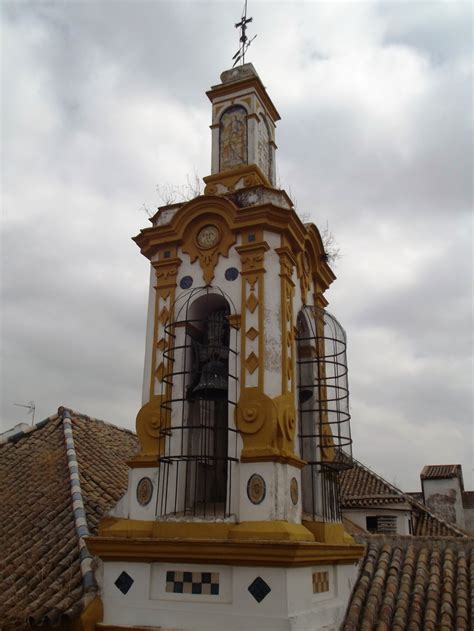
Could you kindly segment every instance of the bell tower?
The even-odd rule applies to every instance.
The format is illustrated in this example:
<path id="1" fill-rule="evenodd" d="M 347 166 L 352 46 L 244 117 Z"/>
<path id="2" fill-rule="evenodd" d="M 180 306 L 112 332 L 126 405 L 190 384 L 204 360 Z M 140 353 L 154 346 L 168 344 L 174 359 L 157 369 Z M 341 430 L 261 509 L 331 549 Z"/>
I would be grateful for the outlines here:
<path id="1" fill-rule="evenodd" d="M 99 535 L 89 541 L 91 550 L 101 558 L 104 629 L 130 629 L 144 626 L 186 629 L 312 630 L 337 628 L 343 617 L 362 551 L 344 531 L 338 504 L 338 471 L 351 465 L 345 332 L 326 308 L 324 293 L 336 278 L 330 268 L 317 227 L 300 221 L 286 192 L 275 187 L 275 126 L 280 117 L 252 64 L 245 64 L 222 73 L 221 82 L 206 93 L 212 104 L 212 164 L 203 195 L 187 202 L 162 207 L 134 240 L 151 266 L 143 397 L 136 424 L 141 450 L 129 463 L 129 489 L 110 516 L 101 522 Z"/>

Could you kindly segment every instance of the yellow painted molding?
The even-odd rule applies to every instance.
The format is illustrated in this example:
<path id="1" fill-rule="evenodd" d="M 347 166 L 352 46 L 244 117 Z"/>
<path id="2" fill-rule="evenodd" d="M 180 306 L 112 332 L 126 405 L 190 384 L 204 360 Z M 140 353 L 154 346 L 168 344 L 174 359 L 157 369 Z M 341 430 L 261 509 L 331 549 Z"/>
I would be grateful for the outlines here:
<path id="1" fill-rule="evenodd" d="M 81 631 L 95 631 L 97 627 L 96 625 L 103 620 L 103 604 L 101 598 L 97 595 L 86 607 L 82 613 L 80 617 L 80 627 Z"/>
<path id="2" fill-rule="evenodd" d="M 222 541 L 226 540 L 257 541 L 316 541 L 320 543 L 344 545 L 355 543 L 353 538 L 344 531 L 343 524 L 337 523 L 305 521 L 301 524 L 295 524 L 281 520 L 275 521 L 266 521 L 242 522 L 238 524 L 230 522 L 205 522 L 149 521 L 108 517 L 104 517 L 99 524 L 99 537 L 126 539 L 184 540 L 201 541 Z"/>
<path id="3" fill-rule="evenodd" d="M 116 537 L 129 538 L 182 539 L 205 540 L 220 540 L 227 539 L 234 524 L 227 522 L 187 522 L 165 521 L 149 521 L 114 518 L 109 517 L 101 520 L 99 527 L 99 535 Z"/>
<path id="4" fill-rule="evenodd" d="M 136 429 L 140 444 L 140 453 L 129 461 L 136 467 L 149 466 L 150 460 L 154 459 L 154 466 L 158 465 L 158 457 L 163 454 L 164 444 L 164 436 L 163 431 L 167 426 L 169 422 L 169 411 L 163 407 L 163 395 L 154 395 L 140 410 L 137 415 L 136 424 Z"/>
<path id="5" fill-rule="evenodd" d="M 156 467 L 160 465 L 157 455 L 146 455 L 138 453 L 132 458 L 126 462 L 127 466 L 132 469 L 139 468 L 143 468 Z"/>
<path id="6" fill-rule="evenodd" d="M 242 522 L 232 527 L 229 538 L 232 540 L 249 541 L 261 540 L 264 541 L 314 541 L 314 537 L 312 533 L 306 529 L 303 525 L 291 523 L 284 521 L 256 521 L 254 522 Z"/>
<path id="7" fill-rule="evenodd" d="M 228 223 L 218 216 L 209 219 L 205 213 L 204 216 L 197 219 L 184 236 L 182 244 L 182 249 L 185 253 L 189 254 L 191 263 L 198 259 L 203 273 L 203 279 L 206 284 L 210 284 L 214 277 L 214 271 L 220 257 L 221 256 L 227 257 L 230 247 L 236 242 L 236 237 L 227 224 Z M 197 240 L 197 236 L 202 228 L 208 225 L 213 226 L 217 231 L 219 236 L 217 242 L 211 247 L 204 247 L 200 246 Z"/>
<path id="8" fill-rule="evenodd" d="M 217 564 L 244 566 L 303 567 L 321 564 L 353 563 L 358 561 L 364 553 L 364 546 L 355 544 L 331 545 L 309 541 L 227 540 L 193 540 L 138 538 L 134 539 L 98 536 L 85 538 L 89 549 L 95 555 L 107 561 L 115 560 L 145 562 L 163 562 Z"/>
<path id="9" fill-rule="evenodd" d="M 294 255 L 304 251 L 308 251 L 315 269 L 316 293 L 321 294 L 335 280 L 335 276 L 324 257 L 324 248 L 319 231 L 314 224 L 303 224 L 293 209 L 288 209 L 269 203 L 262 204 L 240 209 L 227 197 L 206 194 L 198 197 L 182 205 L 176 212 L 169 224 L 142 229 L 139 234 L 133 239 L 141 249 L 143 255 L 151 259 L 155 253 L 172 244 L 179 245 L 190 227 L 196 220 L 206 217 L 210 219 L 219 216 L 226 222 L 230 229 L 238 233 L 259 230 L 267 230 L 284 235 L 286 242 Z"/>
<path id="10" fill-rule="evenodd" d="M 242 450 L 240 461 L 243 462 L 275 462 L 290 465 L 300 469 L 302 469 L 307 463 L 306 461 L 301 459 L 297 456 L 289 453 L 285 454 L 277 450 L 265 449 L 260 450 L 256 449 Z"/>
<path id="11" fill-rule="evenodd" d="M 288 393 L 272 398 L 265 394 L 260 387 L 243 387 L 234 413 L 236 426 L 241 434 L 243 442 L 243 449 L 241 453 L 241 460 L 249 462 L 264 461 L 271 461 L 284 462 L 301 468 L 305 463 L 294 452 L 294 439 L 296 428 L 296 412 L 293 393 Z"/>
<path id="12" fill-rule="evenodd" d="M 147 626 L 146 627 L 133 625 L 134 626 L 111 624 L 101 624 L 96 625 L 96 631 L 163 631 L 163 627 Z"/>
<path id="13" fill-rule="evenodd" d="M 354 539 L 349 534 L 345 532 L 344 527 L 342 523 L 318 522 L 307 520 L 309 521 L 303 520 L 304 527 L 312 533 L 316 541 L 329 544 L 354 544 Z"/>

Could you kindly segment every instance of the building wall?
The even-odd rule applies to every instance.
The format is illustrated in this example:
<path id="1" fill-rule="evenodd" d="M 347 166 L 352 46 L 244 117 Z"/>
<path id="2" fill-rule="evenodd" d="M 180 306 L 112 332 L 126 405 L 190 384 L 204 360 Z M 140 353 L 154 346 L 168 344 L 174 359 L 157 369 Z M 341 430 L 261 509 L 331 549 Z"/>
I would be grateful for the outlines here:
<path id="1" fill-rule="evenodd" d="M 422 485 L 425 505 L 439 517 L 462 528 L 465 527 L 464 511 L 462 501 L 462 492 L 460 482 L 458 478 L 448 478 L 444 479 L 422 480 Z"/>
<path id="2" fill-rule="evenodd" d="M 343 516 L 362 528 L 366 531 L 367 527 L 366 518 L 372 516 L 392 516 L 396 518 L 396 522 L 397 534 L 404 535 L 412 534 L 410 528 L 411 513 L 409 509 L 404 510 L 397 507 L 396 509 L 392 508 L 383 508 L 343 510 Z"/>

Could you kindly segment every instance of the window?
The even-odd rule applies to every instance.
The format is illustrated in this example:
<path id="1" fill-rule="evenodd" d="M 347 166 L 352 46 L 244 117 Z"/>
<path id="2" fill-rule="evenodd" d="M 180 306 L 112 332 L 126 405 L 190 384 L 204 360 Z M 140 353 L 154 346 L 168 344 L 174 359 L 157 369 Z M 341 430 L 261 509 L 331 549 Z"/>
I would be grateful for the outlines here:
<path id="1" fill-rule="evenodd" d="M 385 515 L 387 516 L 366 516 L 366 528 L 369 532 L 374 533 L 386 533 L 395 534 L 397 531 L 397 517 L 395 516 Z"/>

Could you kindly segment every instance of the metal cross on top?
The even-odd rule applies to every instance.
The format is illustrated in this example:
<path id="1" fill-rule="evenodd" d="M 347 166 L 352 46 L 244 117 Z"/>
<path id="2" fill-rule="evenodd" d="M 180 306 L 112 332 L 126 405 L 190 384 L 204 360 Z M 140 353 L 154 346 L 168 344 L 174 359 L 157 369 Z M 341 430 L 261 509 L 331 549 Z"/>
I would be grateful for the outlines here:
<path id="1" fill-rule="evenodd" d="M 242 62 L 242 66 L 245 62 L 245 55 L 246 51 L 252 42 L 256 38 L 256 34 L 250 41 L 246 35 L 247 24 L 253 21 L 253 17 L 247 18 L 247 0 L 245 0 L 244 10 L 240 22 L 235 24 L 235 28 L 240 28 L 241 32 L 239 40 L 240 44 L 239 49 L 232 58 L 234 61 L 233 68 L 240 61 Z"/>

